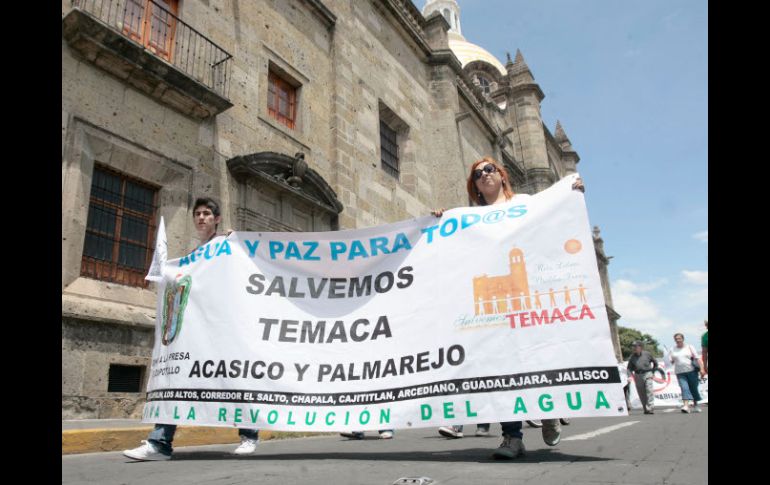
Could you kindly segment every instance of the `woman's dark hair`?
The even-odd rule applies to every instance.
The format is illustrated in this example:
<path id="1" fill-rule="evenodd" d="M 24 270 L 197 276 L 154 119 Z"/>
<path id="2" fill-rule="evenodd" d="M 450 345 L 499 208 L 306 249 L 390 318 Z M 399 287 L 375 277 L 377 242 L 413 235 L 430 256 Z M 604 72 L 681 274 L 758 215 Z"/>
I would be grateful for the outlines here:
<path id="1" fill-rule="evenodd" d="M 489 204 L 488 203 L 477 189 L 473 175 L 477 167 L 483 163 L 488 163 L 493 165 L 502 176 L 503 190 L 506 199 L 510 199 L 514 196 L 508 176 L 507 170 L 495 160 L 488 156 L 486 156 L 481 159 L 476 161 L 471 167 L 467 182 L 467 191 L 473 204 L 484 206 Z"/>

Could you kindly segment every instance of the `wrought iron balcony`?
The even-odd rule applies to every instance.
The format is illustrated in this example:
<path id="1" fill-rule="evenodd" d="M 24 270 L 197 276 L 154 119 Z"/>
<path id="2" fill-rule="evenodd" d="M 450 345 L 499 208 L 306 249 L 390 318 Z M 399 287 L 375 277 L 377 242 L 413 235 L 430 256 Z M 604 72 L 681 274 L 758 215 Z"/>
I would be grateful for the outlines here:
<path id="1" fill-rule="evenodd" d="M 232 58 L 230 54 L 189 25 L 178 18 L 172 10 L 178 2 L 145 0 L 72 0 L 73 9 L 63 18 L 63 36 L 71 48 L 93 63 L 161 102 L 191 116 L 202 119 L 219 113 L 233 106 L 228 97 Z"/>

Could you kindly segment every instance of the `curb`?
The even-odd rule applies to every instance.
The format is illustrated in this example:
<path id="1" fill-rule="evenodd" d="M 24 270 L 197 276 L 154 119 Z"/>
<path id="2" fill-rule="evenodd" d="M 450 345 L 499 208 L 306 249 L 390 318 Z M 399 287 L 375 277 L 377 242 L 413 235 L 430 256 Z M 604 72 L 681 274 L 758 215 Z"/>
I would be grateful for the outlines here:
<path id="1" fill-rule="evenodd" d="M 140 426 L 142 427 L 62 430 L 62 455 L 87 453 L 120 451 L 137 447 L 144 441 L 152 430 L 154 426 Z M 174 438 L 174 447 L 238 443 L 240 439 L 236 428 L 210 427 L 185 427 L 179 426 Z M 311 436 L 330 435 L 330 433 L 279 432 L 267 430 L 260 430 L 259 440 L 264 441 L 280 439 L 287 439 Z"/>

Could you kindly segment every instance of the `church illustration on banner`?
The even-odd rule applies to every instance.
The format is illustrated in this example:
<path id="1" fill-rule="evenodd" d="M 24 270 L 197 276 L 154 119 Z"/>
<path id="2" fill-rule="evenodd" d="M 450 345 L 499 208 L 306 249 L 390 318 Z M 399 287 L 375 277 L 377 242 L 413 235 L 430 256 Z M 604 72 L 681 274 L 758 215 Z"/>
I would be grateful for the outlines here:
<path id="1" fill-rule="evenodd" d="M 540 293 L 537 289 L 531 294 L 523 250 L 514 247 L 508 254 L 509 274 L 501 276 L 494 276 L 482 275 L 473 278 L 474 306 L 475 315 L 507 314 L 521 311 L 538 310 L 545 308 L 553 308 L 561 305 L 566 306 L 577 304 L 583 304 L 587 302 L 586 289 L 581 282 L 576 289 L 565 287 L 557 289 L 551 288 L 546 292 Z M 580 243 L 574 240 L 570 240 L 565 245 L 565 250 L 573 254 L 580 251 Z M 573 297 L 578 300 L 573 302 Z"/>

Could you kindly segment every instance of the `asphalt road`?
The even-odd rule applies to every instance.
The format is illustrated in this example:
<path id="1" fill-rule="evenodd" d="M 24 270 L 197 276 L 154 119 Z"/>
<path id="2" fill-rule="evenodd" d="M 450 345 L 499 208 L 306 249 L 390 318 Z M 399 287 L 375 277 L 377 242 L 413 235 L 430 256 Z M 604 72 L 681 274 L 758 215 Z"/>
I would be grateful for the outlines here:
<path id="1" fill-rule="evenodd" d="M 639 410 L 624 418 L 593 418 L 573 419 L 571 425 L 563 427 L 562 442 L 554 448 L 544 445 L 539 429 L 524 426 L 525 456 L 511 461 L 494 461 L 490 454 L 501 442 L 499 425 L 492 425 L 492 438 L 474 438 L 475 425 L 465 426 L 468 437 L 456 440 L 443 439 L 434 428 L 398 430 L 393 440 L 379 440 L 376 432 L 369 432 L 364 440 L 349 440 L 335 435 L 262 442 L 256 455 L 244 457 L 230 455 L 234 445 L 222 445 L 176 448 L 173 459 L 165 462 L 133 462 L 118 452 L 62 456 L 62 484 L 140 484 L 144 485 L 205 484 L 336 484 L 389 485 L 401 477 L 431 477 L 435 484 L 641 484 L 702 485 L 708 483 L 708 406 L 700 414 L 683 414 L 675 409 L 658 409 L 655 415 L 643 415 Z"/>

